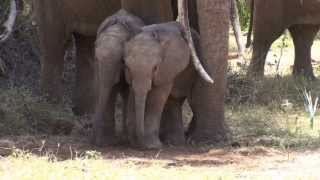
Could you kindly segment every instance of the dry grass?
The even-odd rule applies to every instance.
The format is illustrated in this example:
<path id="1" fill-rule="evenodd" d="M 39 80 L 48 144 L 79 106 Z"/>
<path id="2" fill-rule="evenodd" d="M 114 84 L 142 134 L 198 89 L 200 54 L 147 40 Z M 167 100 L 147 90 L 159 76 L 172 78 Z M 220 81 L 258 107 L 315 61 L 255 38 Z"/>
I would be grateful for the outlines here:
<path id="1" fill-rule="evenodd" d="M 293 45 L 290 37 L 284 38 L 282 37 L 273 44 L 268 56 L 266 69 L 267 75 L 262 81 L 257 81 L 253 82 L 248 80 L 245 75 L 248 62 L 237 60 L 229 60 L 230 70 L 228 74 L 227 113 L 226 113 L 228 122 L 232 130 L 234 139 L 245 144 L 254 145 L 260 144 L 260 145 L 276 147 L 284 149 L 289 148 L 316 148 L 320 147 L 320 119 L 319 114 L 316 114 L 315 121 L 315 125 L 313 129 L 310 128 L 310 122 L 309 115 L 305 110 L 303 94 L 304 88 L 312 93 L 314 99 L 320 96 L 320 81 L 309 81 L 303 78 L 296 79 L 292 77 L 290 67 L 293 63 L 294 55 Z M 320 60 L 320 41 L 316 40 L 314 44 L 312 52 L 312 57 L 316 60 Z M 315 62 L 314 67 L 314 71 L 318 76 L 319 70 Z M 231 37 L 231 50 L 235 49 L 234 41 Z M 279 71 L 277 71 L 277 64 L 280 59 Z"/>
<path id="2" fill-rule="evenodd" d="M 101 153 L 89 150 L 73 155 L 72 159 L 60 161 L 54 154 L 49 154 L 40 156 L 32 154 L 26 151 L 14 149 L 12 155 L 1 159 L 0 164 L 0 178 L 5 179 L 107 179 L 200 179 L 317 179 L 317 174 L 320 163 L 319 156 L 320 152 L 304 152 L 300 153 L 290 152 L 282 152 L 275 150 L 262 147 L 256 147 L 252 148 L 243 148 L 235 150 L 229 149 L 213 149 L 205 151 L 198 151 L 190 153 L 183 151 L 185 154 L 177 154 L 181 149 L 174 150 L 168 149 L 163 149 L 163 151 L 138 153 L 132 150 L 118 149 L 116 150 L 108 149 Z"/>

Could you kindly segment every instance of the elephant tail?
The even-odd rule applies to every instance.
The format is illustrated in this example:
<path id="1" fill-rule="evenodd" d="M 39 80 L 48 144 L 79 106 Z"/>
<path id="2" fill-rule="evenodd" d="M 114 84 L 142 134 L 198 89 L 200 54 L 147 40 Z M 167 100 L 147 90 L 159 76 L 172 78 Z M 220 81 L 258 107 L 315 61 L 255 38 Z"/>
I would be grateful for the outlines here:
<path id="1" fill-rule="evenodd" d="M 250 19 L 249 30 L 247 35 L 247 39 L 246 48 L 249 48 L 251 46 L 252 42 L 251 38 L 253 30 L 253 26 L 254 14 L 254 10 L 255 12 L 254 7 L 254 0 L 251 0 L 250 6 L 251 12 Z"/>
<path id="2" fill-rule="evenodd" d="M 189 48 L 190 48 L 192 59 L 193 64 L 196 70 L 203 79 L 208 82 L 212 84 L 214 83 L 214 81 L 206 71 L 201 63 L 196 51 L 194 43 L 192 37 L 189 19 L 188 14 L 188 5 L 187 0 L 178 0 L 178 21 L 183 27 L 185 32 L 185 37 L 187 40 Z"/>
<path id="3" fill-rule="evenodd" d="M 2 26 L 4 27 L 4 31 L 1 35 L 0 33 L 0 43 L 3 42 L 9 37 L 13 30 L 13 27 L 15 23 L 18 12 L 17 11 L 17 4 L 16 0 L 11 0 L 10 3 L 10 11 L 7 19 Z"/>

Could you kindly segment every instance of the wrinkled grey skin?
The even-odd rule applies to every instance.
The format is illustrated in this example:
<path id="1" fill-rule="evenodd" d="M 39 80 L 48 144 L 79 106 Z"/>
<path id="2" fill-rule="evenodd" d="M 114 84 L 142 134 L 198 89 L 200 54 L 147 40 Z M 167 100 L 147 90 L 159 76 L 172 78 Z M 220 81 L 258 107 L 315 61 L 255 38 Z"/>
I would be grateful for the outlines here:
<path id="1" fill-rule="evenodd" d="M 97 38 L 95 45 L 95 78 L 96 76 L 95 86 L 97 90 L 97 97 L 93 119 L 93 131 L 92 142 L 94 145 L 101 146 L 108 144 L 112 144 L 116 142 L 115 131 L 115 122 L 114 118 L 115 100 L 117 94 L 120 93 L 126 102 L 127 90 L 124 79 L 124 69 L 123 64 L 124 46 L 127 41 L 137 33 L 140 32 L 144 24 L 140 19 L 124 10 L 120 10 L 115 14 L 104 21 L 98 29 Z"/>
<path id="2" fill-rule="evenodd" d="M 190 62 L 190 51 L 187 43 L 182 34 L 182 26 L 175 22 L 152 25 L 144 27 L 142 32 L 137 35 L 126 44 L 125 51 L 125 64 L 126 68 L 125 73 L 127 82 L 130 84 L 130 90 L 128 102 L 128 112 L 127 116 L 129 125 L 129 136 L 132 143 L 140 147 L 149 149 L 162 148 L 162 143 L 159 138 L 160 132 L 160 123 L 162 112 L 164 111 L 166 103 L 180 103 L 180 108 L 184 100 L 190 93 L 193 80 L 197 75 Z M 163 140 L 169 143 L 176 144 L 181 144 L 185 142 L 181 113 L 179 118 L 177 118 L 177 122 L 162 122 Z M 170 132 L 171 124 L 173 127 L 174 133 Z M 172 109 L 178 113 L 177 109 Z"/>
<path id="3" fill-rule="evenodd" d="M 73 110 L 75 114 L 80 115 L 93 112 L 94 92 L 92 83 L 94 78 L 93 71 L 94 44 L 98 27 L 106 17 L 111 16 L 121 8 L 121 2 L 118 0 L 32 0 L 34 7 L 35 17 L 37 24 L 41 53 L 41 69 L 40 84 L 42 92 L 47 98 L 51 102 L 57 103 L 61 102 L 63 93 L 63 85 L 62 81 L 64 68 L 64 56 L 70 40 L 73 36 L 75 41 L 76 57 L 76 83 L 72 97 L 74 106 Z"/>
<path id="4" fill-rule="evenodd" d="M 253 51 L 252 60 L 249 69 L 248 75 L 251 77 L 263 77 L 264 73 L 264 67 L 267 53 L 272 43 L 283 33 L 285 29 L 289 30 L 293 39 L 295 48 L 295 57 L 293 71 L 293 75 L 302 75 L 312 79 L 315 78 L 312 68 L 311 59 L 311 48 L 314 39 L 320 27 L 320 0 L 254 0 L 252 4 L 252 21 L 251 26 L 253 26 Z"/>
<path id="5" fill-rule="evenodd" d="M 238 49 L 238 55 L 240 56 L 244 56 L 245 49 L 244 44 L 241 40 L 241 29 L 240 22 L 239 13 L 237 5 L 237 0 L 230 0 L 231 4 L 230 5 L 230 20 L 232 27 L 233 31 L 236 41 Z M 198 14 L 197 9 L 197 1 L 195 0 L 188 0 L 189 18 L 191 26 L 192 27 L 199 32 Z M 177 1 L 172 1 L 172 3 L 173 9 L 177 9 Z M 177 17 L 177 13 L 178 12 L 174 11 L 174 17 Z"/>
<path id="6" fill-rule="evenodd" d="M 171 5 L 174 0 L 83 0 L 32 0 L 34 5 L 35 15 L 37 23 L 41 54 L 41 75 L 40 84 L 42 92 L 50 102 L 62 102 L 63 86 L 62 80 L 64 67 L 64 56 L 67 45 L 72 35 L 75 37 L 76 55 L 76 83 L 73 94 L 73 112 L 78 115 L 82 115 L 93 111 L 94 96 L 94 92 L 92 88 L 93 74 L 93 49 L 97 28 L 106 17 L 110 16 L 120 9 L 123 8 L 140 17 L 148 24 L 171 21 L 174 20 L 172 14 L 178 9 L 173 9 Z M 85 95 L 81 92 L 87 92 Z"/>

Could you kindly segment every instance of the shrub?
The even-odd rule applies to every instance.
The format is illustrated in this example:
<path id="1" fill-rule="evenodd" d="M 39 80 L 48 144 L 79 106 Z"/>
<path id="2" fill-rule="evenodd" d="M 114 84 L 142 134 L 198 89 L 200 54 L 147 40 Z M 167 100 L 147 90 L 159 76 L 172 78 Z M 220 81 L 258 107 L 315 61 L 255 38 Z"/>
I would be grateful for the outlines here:
<path id="1" fill-rule="evenodd" d="M 68 134 L 71 132 L 74 122 L 73 123 L 74 118 L 70 110 L 66 110 L 66 109 L 59 106 L 52 105 L 46 102 L 39 97 L 34 96 L 29 90 L 22 88 L 10 88 L 1 90 L 0 95 L 0 135 L 10 135 L 33 134 L 45 133 L 52 134 Z"/>

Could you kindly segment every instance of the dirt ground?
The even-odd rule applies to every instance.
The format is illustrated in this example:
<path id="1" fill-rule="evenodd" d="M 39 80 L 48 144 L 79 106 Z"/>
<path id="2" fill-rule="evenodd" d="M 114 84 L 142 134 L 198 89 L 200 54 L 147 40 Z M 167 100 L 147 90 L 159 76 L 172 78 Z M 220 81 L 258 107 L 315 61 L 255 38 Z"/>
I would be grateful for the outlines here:
<path id="1" fill-rule="evenodd" d="M 141 151 L 125 147 L 110 147 L 94 149 L 100 152 L 103 159 L 109 163 L 123 165 L 130 163 L 139 168 L 150 167 L 154 166 L 166 169 L 174 168 L 183 170 L 187 168 L 195 168 L 198 172 L 203 171 L 215 171 L 219 172 L 225 171 L 240 178 L 253 177 L 258 174 L 260 178 L 264 176 L 281 178 L 290 175 L 291 177 L 298 176 L 318 177 L 318 172 L 320 165 L 320 150 L 306 151 L 283 151 L 259 146 L 253 147 L 247 147 L 233 148 L 228 146 L 222 147 L 195 147 L 188 146 L 184 147 L 167 147 L 163 149 L 155 151 Z M 36 155 L 42 156 L 53 154 L 61 160 L 72 159 L 82 156 L 85 152 L 93 149 L 84 139 L 84 137 L 33 137 L 11 137 L 1 138 L 0 143 L 0 153 L 1 157 L 5 156 L 11 153 L 13 147 L 25 150 L 31 152 Z"/>

